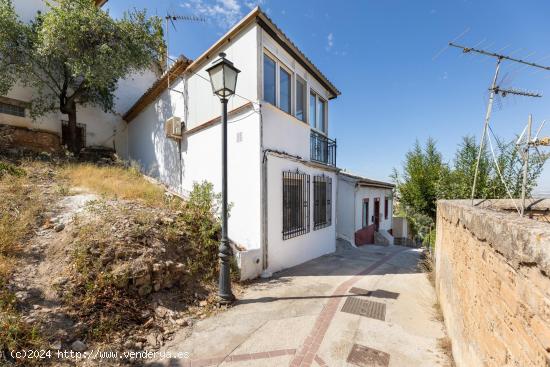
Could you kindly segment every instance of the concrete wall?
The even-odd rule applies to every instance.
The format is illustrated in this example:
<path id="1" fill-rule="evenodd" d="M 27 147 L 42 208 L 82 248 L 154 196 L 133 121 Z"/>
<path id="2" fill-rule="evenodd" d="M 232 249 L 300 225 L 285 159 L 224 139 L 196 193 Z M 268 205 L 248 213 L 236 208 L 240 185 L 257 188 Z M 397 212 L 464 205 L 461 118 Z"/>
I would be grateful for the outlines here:
<path id="1" fill-rule="evenodd" d="M 408 238 L 409 236 L 409 229 L 407 220 L 403 217 L 393 217 L 392 229 L 392 233 L 395 238 Z"/>
<path id="2" fill-rule="evenodd" d="M 355 191 L 356 181 L 338 174 L 337 199 L 336 203 L 337 207 L 337 221 L 336 225 L 337 237 L 345 240 L 353 244 L 355 243 L 355 219 L 356 215 L 355 204 Z"/>
<path id="3" fill-rule="evenodd" d="M 333 201 L 336 196 L 337 177 L 335 173 L 308 166 L 290 159 L 273 156 L 269 156 L 267 163 L 267 180 L 268 220 L 267 236 L 268 260 L 268 272 L 275 272 L 307 261 L 312 259 L 335 251 L 336 239 L 336 206 Z M 302 173 L 310 174 L 310 232 L 283 241 L 283 230 L 283 171 L 291 171 L 296 172 L 297 168 Z M 332 225 L 314 231 L 313 218 L 313 194 L 313 175 L 324 175 L 332 177 Z"/>
<path id="4" fill-rule="evenodd" d="M 470 206 L 469 201 L 439 201 L 437 211 L 436 273 L 436 288 L 452 345 L 453 355 L 457 366 L 549 366 L 550 360 L 550 227 L 545 223 L 526 218 L 519 218 L 517 214 Z"/>

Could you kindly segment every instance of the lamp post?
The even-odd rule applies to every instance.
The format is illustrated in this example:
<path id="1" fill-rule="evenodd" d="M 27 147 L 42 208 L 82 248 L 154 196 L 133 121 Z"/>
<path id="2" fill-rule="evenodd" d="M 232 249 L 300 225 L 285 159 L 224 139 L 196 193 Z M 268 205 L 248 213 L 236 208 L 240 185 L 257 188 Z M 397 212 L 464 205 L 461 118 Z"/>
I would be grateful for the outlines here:
<path id="1" fill-rule="evenodd" d="M 234 64 L 225 58 L 225 53 L 219 53 L 220 58 L 217 60 L 206 70 L 209 74 L 213 91 L 220 99 L 222 107 L 221 119 L 222 123 L 222 225 L 221 242 L 219 248 L 220 267 L 218 296 L 221 303 L 227 304 L 232 302 L 235 298 L 231 290 L 230 269 L 230 260 L 233 254 L 229 243 L 228 234 L 227 192 L 227 106 L 228 98 L 232 96 L 235 92 L 237 76 L 240 71 L 232 65 Z"/>

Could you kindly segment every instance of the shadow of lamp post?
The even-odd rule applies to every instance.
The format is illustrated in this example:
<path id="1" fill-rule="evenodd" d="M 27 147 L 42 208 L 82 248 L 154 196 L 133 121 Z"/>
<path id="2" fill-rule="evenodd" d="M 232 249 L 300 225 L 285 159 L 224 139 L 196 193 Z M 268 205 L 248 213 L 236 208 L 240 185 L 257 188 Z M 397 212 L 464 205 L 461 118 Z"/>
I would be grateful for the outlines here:
<path id="1" fill-rule="evenodd" d="M 225 58 L 225 53 L 219 53 L 220 58 L 217 60 L 206 70 L 209 74 L 210 79 L 213 91 L 220 99 L 222 107 L 221 119 L 222 125 L 222 220 L 222 227 L 221 242 L 219 248 L 220 267 L 218 296 L 220 303 L 225 304 L 233 302 L 235 298 L 231 290 L 230 267 L 230 261 L 233 254 L 230 246 L 228 237 L 227 186 L 227 106 L 228 98 L 232 96 L 235 92 L 238 73 L 240 72 L 230 61 Z"/>

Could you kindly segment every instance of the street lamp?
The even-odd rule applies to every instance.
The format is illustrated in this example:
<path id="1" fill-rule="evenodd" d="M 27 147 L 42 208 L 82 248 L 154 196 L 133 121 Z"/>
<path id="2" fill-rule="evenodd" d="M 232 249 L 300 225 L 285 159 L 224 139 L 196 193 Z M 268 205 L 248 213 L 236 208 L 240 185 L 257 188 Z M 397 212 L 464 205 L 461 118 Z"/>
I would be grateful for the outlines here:
<path id="1" fill-rule="evenodd" d="M 222 225 L 221 242 L 219 248 L 220 267 L 218 295 L 221 303 L 231 303 L 235 298 L 231 290 L 230 269 L 230 260 L 232 256 L 232 250 L 229 243 L 228 233 L 227 193 L 227 106 L 228 98 L 232 96 L 235 92 L 237 76 L 240 71 L 232 65 L 234 64 L 225 58 L 225 53 L 219 53 L 220 58 L 217 60 L 206 70 L 209 74 L 212 87 L 213 93 L 219 97 L 222 105 L 222 112 L 221 116 L 222 122 Z"/>

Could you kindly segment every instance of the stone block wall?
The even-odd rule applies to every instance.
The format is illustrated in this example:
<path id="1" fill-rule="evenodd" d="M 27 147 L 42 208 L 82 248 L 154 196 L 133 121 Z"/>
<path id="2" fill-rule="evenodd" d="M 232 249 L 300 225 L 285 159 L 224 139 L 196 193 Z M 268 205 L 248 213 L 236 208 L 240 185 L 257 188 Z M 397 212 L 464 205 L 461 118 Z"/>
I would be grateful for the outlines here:
<path id="1" fill-rule="evenodd" d="M 490 203 L 484 202 L 472 207 L 469 201 L 439 201 L 437 213 L 436 275 L 436 288 L 449 336 L 452 342 L 453 356 L 458 367 L 493 366 L 550 366 L 550 224 L 527 218 L 520 218 L 515 212 L 491 209 Z"/>
<path id="2" fill-rule="evenodd" d="M 61 151 L 61 144 L 59 135 L 53 132 L 40 130 L 29 129 L 24 127 L 20 127 L 0 124 L 0 150 L 17 149 L 24 149 L 34 151 L 39 153 L 43 152 L 54 153 Z"/>

